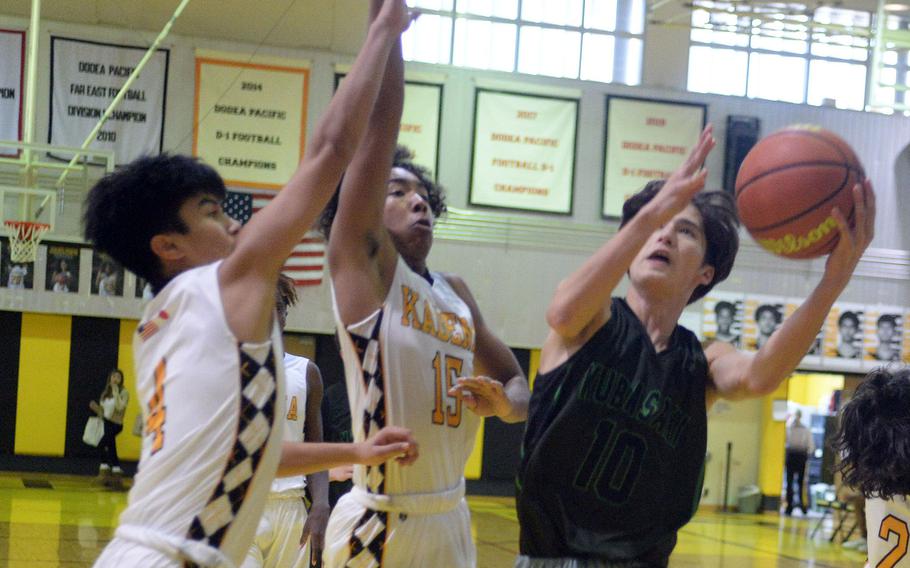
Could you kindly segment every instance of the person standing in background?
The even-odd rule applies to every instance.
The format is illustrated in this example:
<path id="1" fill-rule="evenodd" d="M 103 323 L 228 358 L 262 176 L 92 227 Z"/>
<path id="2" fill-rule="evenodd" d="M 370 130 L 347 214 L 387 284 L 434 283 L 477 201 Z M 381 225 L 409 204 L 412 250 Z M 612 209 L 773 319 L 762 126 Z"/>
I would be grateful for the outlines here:
<path id="1" fill-rule="evenodd" d="M 803 515 L 807 514 L 806 498 L 804 492 L 806 464 L 809 456 L 814 450 L 811 432 L 801 422 L 802 413 L 797 409 L 787 431 L 785 464 L 786 472 L 786 515 L 791 515 L 796 501 L 793 490 L 794 481 L 796 481 L 796 492 Z"/>
<path id="2" fill-rule="evenodd" d="M 116 436 L 123 430 L 123 419 L 129 399 L 129 393 L 123 385 L 123 372 L 119 369 L 114 369 L 109 375 L 107 384 L 100 397 L 100 402 L 90 401 L 90 407 L 104 422 L 104 433 L 98 447 L 106 453 L 99 468 L 99 480 L 103 485 L 118 489 L 122 487 L 122 478 L 123 474 L 116 447 Z"/>

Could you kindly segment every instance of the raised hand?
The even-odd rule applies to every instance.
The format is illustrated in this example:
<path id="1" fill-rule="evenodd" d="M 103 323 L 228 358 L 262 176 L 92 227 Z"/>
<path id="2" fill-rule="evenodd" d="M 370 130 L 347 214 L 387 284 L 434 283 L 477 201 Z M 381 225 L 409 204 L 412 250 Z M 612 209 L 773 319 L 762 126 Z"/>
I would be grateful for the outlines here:
<path id="1" fill-rule="evenodd" d="M 684 162 L 666 181 L 663 187 L 653 199 L 646 206 L 661 224 L 669 220 L 687 206 L 695 195 L 704 187 L 707 174 L 707 170 L 702 167 L 709 153 L 716 146 L 716 141 L 713 136 L 713 126 L 709 123 L 702 132 L 697 143 Z"/>
<path id="2" fill-rule="evenodd" d="M 844 286 L 850 278 L 864 252 L 871 242 L 874 236 L 874 224 L 876 213 L 876 206 L 875 197 L 870 180 L 866 180 L 861 184 L 856 184 L 853 189 L 854 209 L 854 226 L 852 230 L 843 212 L 838 208 L 832 209 L 832 215 L 838 224 L 839 238 L 837 245 L 826 261 L 825 276 L 833 279 Z"/>
<path id="3" fill-rule="evenodd" d="M 381 0 L 376 19 L 377 21 L 390 26 L 399 33 L 403 33 L 419 15 L 418 11 L 411 12 L 409 9 L 405 0 Z M 374 0 L 370 10 L 375 10 L 378 0 Z"/>

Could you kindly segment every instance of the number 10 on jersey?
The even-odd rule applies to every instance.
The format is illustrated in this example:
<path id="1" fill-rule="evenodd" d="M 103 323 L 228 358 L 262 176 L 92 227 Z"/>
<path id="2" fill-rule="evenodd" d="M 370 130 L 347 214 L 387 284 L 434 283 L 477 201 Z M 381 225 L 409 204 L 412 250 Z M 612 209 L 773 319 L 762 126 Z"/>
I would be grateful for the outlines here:
<path id="1" fill-rule="evenodd" d="M 461 422 L 462 398 L 460 394 L 454 396 L 448 395 L 448 391 L 453 387 L 457 378 L 461 376 L 463 365 L 463 359 L 454 357 L 437 352 L 432 361 L 435 383 L 435 405 L 432 415 L 432 423 L 439 425 L 446 425 L 457 429 Z"/>

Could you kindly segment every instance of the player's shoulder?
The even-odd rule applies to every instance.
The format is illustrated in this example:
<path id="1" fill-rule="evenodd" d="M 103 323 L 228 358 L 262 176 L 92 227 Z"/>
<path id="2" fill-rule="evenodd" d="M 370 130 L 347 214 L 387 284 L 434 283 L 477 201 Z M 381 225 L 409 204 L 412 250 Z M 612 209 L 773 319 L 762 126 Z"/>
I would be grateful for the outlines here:
<path id="1" fill-rule="evenodd" d="M 443 279 L 463 300 L 468 301 L 473 299 L 470 289 L 464 279 L 457 274 L 450 272 L 433 272 L 434 277 Z"/>

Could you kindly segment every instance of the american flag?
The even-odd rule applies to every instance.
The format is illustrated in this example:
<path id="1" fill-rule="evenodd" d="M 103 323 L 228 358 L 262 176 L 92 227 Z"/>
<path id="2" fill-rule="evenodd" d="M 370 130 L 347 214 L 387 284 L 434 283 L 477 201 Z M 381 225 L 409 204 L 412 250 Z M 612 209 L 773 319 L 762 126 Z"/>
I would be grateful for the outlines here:
<path id="1" fill-rule="evenodd" d="M 143 342 L 146 341 L 156 334 L 169 318 L 169 313 L 162 309 L 157 315 L 150 320 L 139 325 L 137 331 Z"/>
<path id="2" fill-rule="evenodd" d="M 317 231 L 311 231 L 306 233 L 300 243 L 294 248 L 283 269 L 284 273 L 293 279 L 297 286 L 319 285 L 322 281 L 324 272 L 325 250 L 325 241 Z M 252 192 L 228 191 L 223 206 L 226 214 L 244 224 L 249 220 L 251 216 L 267 205 L 278 192 L 261 190 Z"/>

